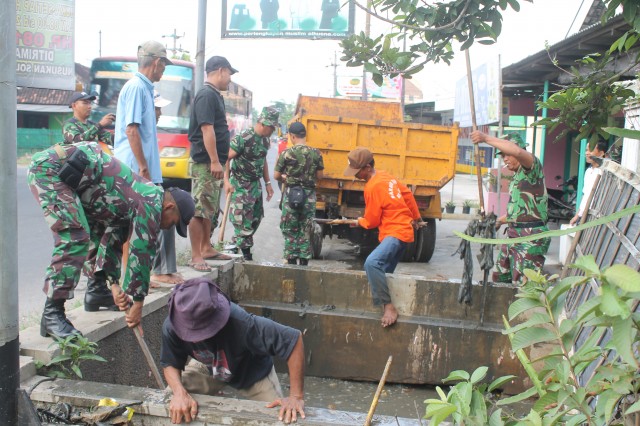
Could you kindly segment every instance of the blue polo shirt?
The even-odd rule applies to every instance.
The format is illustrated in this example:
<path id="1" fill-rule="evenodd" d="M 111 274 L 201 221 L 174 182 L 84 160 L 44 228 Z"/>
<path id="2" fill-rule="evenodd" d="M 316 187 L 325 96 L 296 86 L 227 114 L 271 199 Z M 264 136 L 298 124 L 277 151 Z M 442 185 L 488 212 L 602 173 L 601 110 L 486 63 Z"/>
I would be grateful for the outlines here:
<path id="1" fill-rule="evenodd" d="M 138 128 L 141 139 L 144 154 L 153 183 L 162 183 L 162 179 L 157 138 L 156 120 L 154 104 L 154 87 L 151 81 L 138 71 L 123 87 L 119 95 L 116 114 L 114 145 L 114 154 L 116 158 L 123 162 L 135 172 L 139 172 L 138 164 L 132 151 L 126 132 L 127 126 L 134 123 L 138 124 Z"/>

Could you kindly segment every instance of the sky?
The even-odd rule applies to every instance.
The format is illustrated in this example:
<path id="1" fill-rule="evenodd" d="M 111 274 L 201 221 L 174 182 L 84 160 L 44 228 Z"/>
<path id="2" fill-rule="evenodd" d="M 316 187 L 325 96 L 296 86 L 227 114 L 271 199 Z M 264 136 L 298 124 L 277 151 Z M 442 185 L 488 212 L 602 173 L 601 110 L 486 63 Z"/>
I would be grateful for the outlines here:
<path id="1" fill-rule="evenodd" d="M 295 102 L 299 94 L 315 96 L 331 96 L 333 90 L 334 56 L 338 58 L 337 75 L 361 75 L 361 69 L 345 67 L 340 61 L 341 51 L 337 40 L 247 40 L 221 39 L 221 0 L 208 1 L 205 58 L 215 55 L 225 56 L 239 72 L 232 79 L 254 93 L 254 107 L 259 108 L 275 101 Z M 189 51 L 194 61 L 196 48 L 198 0 L 157 0 L 153 1 L 121 0 L 100 1 L 92 0 L 75 0 L 75 61 L 88 66 L 101 52 L 103 56 L 123 55 L 134 56 L 140 43 L 152 39 L 173 46 L 173 39 L 167 36 L 174 32 L 183 37 L 177 40 L 177 46 Z M 500 55 L 502 68 L 546 48 L 544 42 L 555 43 L 576 32 L 591 4 L 591 0 L 535 0 L 531 3 L 522 0 L 520 13 L 509 9 L 503 15 L 503 29 L 497 44 L 490 46 L 475 44 L 470 51 L 472 68 L 478 67 L 487 57 Z M 456 81 L 466 76 L 465 55 L 456 48 L 456 57 L 450 66 L 445 64 L 430 64 L 412 80 L 423 92 L 423 101 L 435 101 L 437 110 L 453 108 Z M 387 34 L 389 26 L 372 17 L 371 35 Z M 355 32 L 364 31 L 365 13 L 356 8 Z"/>

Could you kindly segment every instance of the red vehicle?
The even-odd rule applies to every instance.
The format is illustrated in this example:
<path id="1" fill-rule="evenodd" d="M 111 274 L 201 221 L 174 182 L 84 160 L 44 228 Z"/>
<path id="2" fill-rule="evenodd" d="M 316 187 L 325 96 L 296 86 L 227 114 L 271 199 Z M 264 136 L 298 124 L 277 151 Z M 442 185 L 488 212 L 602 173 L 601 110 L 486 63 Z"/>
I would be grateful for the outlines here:
<path id="1" fill-rule="evenodd" d="M 172 59 L 173 65 L 167 66 L 162 79 L 154 85 L 161 96 L 172 102 L 162 109 L 162 115 L 158 123 L 158 141 L 164 186 L 177 186 L 189 191 L 191 182 L 189 156 L 190 144 L 188 140 L 188 133 L 191 105 L 194 94 L 194 79 L 195 65 L 190 62 Z M 93 60 L 91 68 L 91 90 L 98 95 L 98 105 L 92 110 L 92 119 L 97 121 L 106 113 L 116 113 L 117 101 L 120 91 L 124 85 L 138 70 L 137 59 L 133 57 L 101 57 Z M 224 96 L 227 115 L 227 120 L 232 137 L 239 131 L 251 125 L 252 95 L 250 91 L 232 82 Z"/>

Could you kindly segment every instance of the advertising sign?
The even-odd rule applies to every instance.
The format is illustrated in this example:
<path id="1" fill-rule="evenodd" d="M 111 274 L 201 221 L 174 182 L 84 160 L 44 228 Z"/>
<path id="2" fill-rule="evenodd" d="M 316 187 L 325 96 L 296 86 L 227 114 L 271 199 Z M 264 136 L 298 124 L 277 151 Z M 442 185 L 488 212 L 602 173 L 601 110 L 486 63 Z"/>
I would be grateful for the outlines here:
<path id="1" fill-rule="evenodd" d="M 373 81 L 370 73 L 366 73 L 366 81 L 367 93 L 369 97 L 374 98 L 395 99 L 397 100 L 401 98 L 403 78 L 399 76 L 392 78 L 388 76 L 383 76 L 383 85 L 377 86 Z M 362 96 L 362 76 L 337 76 L 337 91 L 336 96 L 345 97 L 356 97 L 358 98 Z"/>
<path id="2" fill-rule="evenodd" d="M 355 6 L 352 1 L 338 0 L 222 0 L 222 38 L 284 38 L 319 39 L 341 39 L 353 33 L 354 25 Z"/>
<path id="3" fill-rule="evenodd" d="M 19 86 L 39 88 L 71 90 L 75 88 L 74 44 L 74 0 L 16 0 L 16 50 L 17 60 L 16 79 Z"/>
<path id="4" fill-rule="evenodd" d="M 477 125 L 485 125 L 498 122 L 500 118 L 499 104 L 500 90 L 500 71 L 499 58 L 496 57 L 472 71 L 472 76 Z M 472 122 L 469 98 L 468 80 L 466 76 L 457 82 L 456 86 L 454 110 L 454 121 L 458 121 L 461 127 L 472 127 Z"/>

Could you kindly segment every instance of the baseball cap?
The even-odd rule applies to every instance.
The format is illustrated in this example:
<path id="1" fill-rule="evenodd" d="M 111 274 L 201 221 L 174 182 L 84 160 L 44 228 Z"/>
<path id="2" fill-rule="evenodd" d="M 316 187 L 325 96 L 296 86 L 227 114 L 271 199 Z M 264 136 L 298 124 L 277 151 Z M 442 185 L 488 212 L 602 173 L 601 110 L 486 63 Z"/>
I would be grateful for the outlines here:
<path id="1" fill-rule="evenodd" d="M 264 107 L 261 112 L 259 116 L 257 121 L 261 123 L 266 126 L 277 127 L 278 125 L 279 111 L 273 107 Z"/>
<path id="2" fill-rule="evenodd" d="M 344 174 L 346 176 L 355 176 L 362 168 L 371 163 L 373 159 L 373 155 L 367 148 L 359 147 L 349 152 L 348 157 L 348 167 L 345 169 Z"/>
<path id="3" fill-rule="evenodd" d="M 306 135 L 306 129 L 304 125 L 300 122 L 293 122 L 289 127 L 289 133 L 301 137 L 305 137 Z"/>
<path id="4" fill-rule="evenodd" d="M 92 101 L 96 99 L 96 95 L 91 95 L 85 92 L 74 92 L 71 98 L 69 106 L 71 108 L 72 104 L 80 100 L 90 100 Z"/>
<path id="5" fill-rule="evenodd" d="M 171 101 L 166 99 L 161 96 L 157 90 L 154 90 L 154 107 L 158 108 L 162 108 L 172 103 L 171 102 Z"/>
<path id="6" fill-rule="evenodd" d="M 230 316 L 230 303 L 227 297 L 211 279 L 206 277 L 188 279 L 184 283 L 176 285 L 168 301 L 169 320 L 177 336 L 182 340 L 188 342 L 199 342 L 214 336 L 226 325 Z"/>
<path id="7" fill-rule="evenodd" d="M 165 46 L 160 43 L 156 41 L 151 40 L 145 42 L 138 46 L 138 58 L 145 56 L 149 57 L 160 58 L 164 59 L 165 64 L 171 65 L 174 63 L 168 59 Z"/>
<path id="8" fill-rule="evenodd" d="M 188 225 L 195 213 L 195 204 L 193 199 L 190 194 L 178 188 L 172 187 L 167 189 L 170 192 L 174 199 L 178 208 L 180 216 L 180 220 L 176 227 L 177 232 L 181 237 L 186 238 L 187 234 Z"/>
<path id="9" fill-rule="evenodd" d="M 518 133 L 514 132 L 504 134 L 500 136 L 500 139 L 503 139 L 508 140 L 514 143 L 520 147 L 520 148 L 525 149 L 528 145 L 521 137 Z M 501 154 L 503 153 L 499 150 L 497 148 L 494 156 L 502 155 Z"/>
<path id="10" fill-rule="evenodd" d="M 228 68 L 231 72 L 232 75 L 238 72 L 238 70 L 232 67 L 229 62 L 225 57 L 219 56 L 213 56 L 207 60 L 205 68 L 206 73 L 214 71 L 221 68 Z"/>

